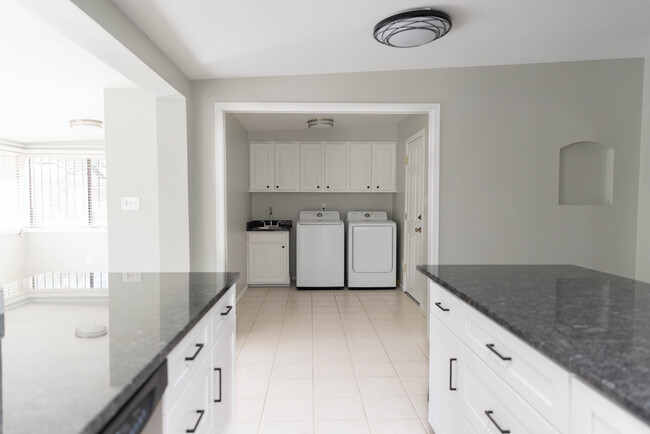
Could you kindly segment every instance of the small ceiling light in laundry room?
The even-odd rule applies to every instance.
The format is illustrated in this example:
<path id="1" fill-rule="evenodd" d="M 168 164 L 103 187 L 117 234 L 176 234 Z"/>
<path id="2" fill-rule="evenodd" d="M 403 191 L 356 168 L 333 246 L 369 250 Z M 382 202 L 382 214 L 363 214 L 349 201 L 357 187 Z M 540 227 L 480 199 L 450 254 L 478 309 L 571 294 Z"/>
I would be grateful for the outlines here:
<path id="1" fill-rule="evenodd" d="M 103 128 L 103 122 L 99 120 L 91 119 L 71 119 L 70 122 L 70 128 L 77 130 L 83 131 L 87 131 L 101 129 Z"/>
<path id="2" fill-rule="evenodd" d="M 308 120 L 307 123 L 308 128 L 317 129 L 323 129 L 330 128 L 334 126 L 334 120 L 330 118 L 323 118 L 317 117 L 319 118 Z"/>
<path id="3" fill-rule="evenodd" d="M 448 33 L 452 26 L 451 18 L 445 13 L 429 8 L 420 8 L 405 11 L 398 13 L 386 18 L 378 23 L 374 28 L 374 38 L 379 42 L 388 46 L 400 48 L 408 48 L 422 46 L 442 37 Z"/>

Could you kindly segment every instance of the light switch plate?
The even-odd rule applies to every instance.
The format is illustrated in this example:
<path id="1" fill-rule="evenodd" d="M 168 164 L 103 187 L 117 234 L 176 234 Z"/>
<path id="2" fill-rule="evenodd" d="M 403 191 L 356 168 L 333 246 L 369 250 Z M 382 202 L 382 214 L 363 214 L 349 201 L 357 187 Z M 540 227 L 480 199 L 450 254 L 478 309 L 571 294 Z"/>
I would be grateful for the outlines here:
<path id="1" fill-rule="evenodd" d="M 126 273 L 122 273 L 122 280 L 124 283 L 133 282 L 141 282 L 141 273 L 139 272 L 124 272 Z"/>
<path id="2" fill-rule="evenodd" d="M 140 211 L 140 197 L 121 197 L 121 210 L 124 211 Z"/>

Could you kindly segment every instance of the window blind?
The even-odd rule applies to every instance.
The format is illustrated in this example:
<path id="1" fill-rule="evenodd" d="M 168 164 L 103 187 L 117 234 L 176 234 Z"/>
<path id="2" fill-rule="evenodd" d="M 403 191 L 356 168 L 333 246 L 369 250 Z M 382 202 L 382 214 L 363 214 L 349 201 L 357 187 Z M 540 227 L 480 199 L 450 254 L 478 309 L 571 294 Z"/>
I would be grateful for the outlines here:
<path id="1" fill-rule="evenodd" d="M 60 228 L 105 227 L 107 211 L 106 198 L 106 166 L 104 157 L 92 156 L 84 156 L 43 155 L 39 156 L 30 156 L 28 165 L 29 177 L 30 228 Z"/>
<path id="2" fill-rule="evenodd" d="M 16 233 L 20 231 L 21 227 L 21 220 L 20 179 L 20 170 L 22 159 L 20 154 L 8 151 L 0 150 L 0 233 Z"/>

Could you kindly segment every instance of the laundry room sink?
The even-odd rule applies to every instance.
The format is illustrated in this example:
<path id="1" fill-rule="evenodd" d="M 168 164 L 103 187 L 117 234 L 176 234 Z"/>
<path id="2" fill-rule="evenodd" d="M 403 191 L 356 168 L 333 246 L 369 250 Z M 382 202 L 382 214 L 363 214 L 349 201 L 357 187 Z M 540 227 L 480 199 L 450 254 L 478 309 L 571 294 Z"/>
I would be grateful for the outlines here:
<path id="1" fill-rule="evenodd" d="M 292 220 L 274 220 L 271 225 L 271 221 L 267 220 L 255 220 L 247 222 L 246 227 L 247 231 L 290 231 L 292 227 Z"/>

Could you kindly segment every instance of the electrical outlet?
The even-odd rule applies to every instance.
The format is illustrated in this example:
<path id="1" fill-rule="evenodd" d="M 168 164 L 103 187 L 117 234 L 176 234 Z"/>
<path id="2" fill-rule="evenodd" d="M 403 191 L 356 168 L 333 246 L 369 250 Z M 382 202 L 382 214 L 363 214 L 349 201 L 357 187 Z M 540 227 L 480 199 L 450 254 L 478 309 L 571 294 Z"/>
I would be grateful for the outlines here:
<path id="1" fill-rule="evenodd" d="M 127 273 L 122 273 L 122 281 L 126 283 L 131 282 L 140 282 L 141 280 L 141 273 L 139 272 L 125 272 Z"/>
<path id="2" fill-rule="evenodd" d="M 140 197 L 121 197 L 121 210 L 124 211 L 140 211 Z"/>
<path id="3" fill-rule="evenodd" d="M 321 204 L 321 207 L 322 211 L 326 211 L 326 204 Z"/>

